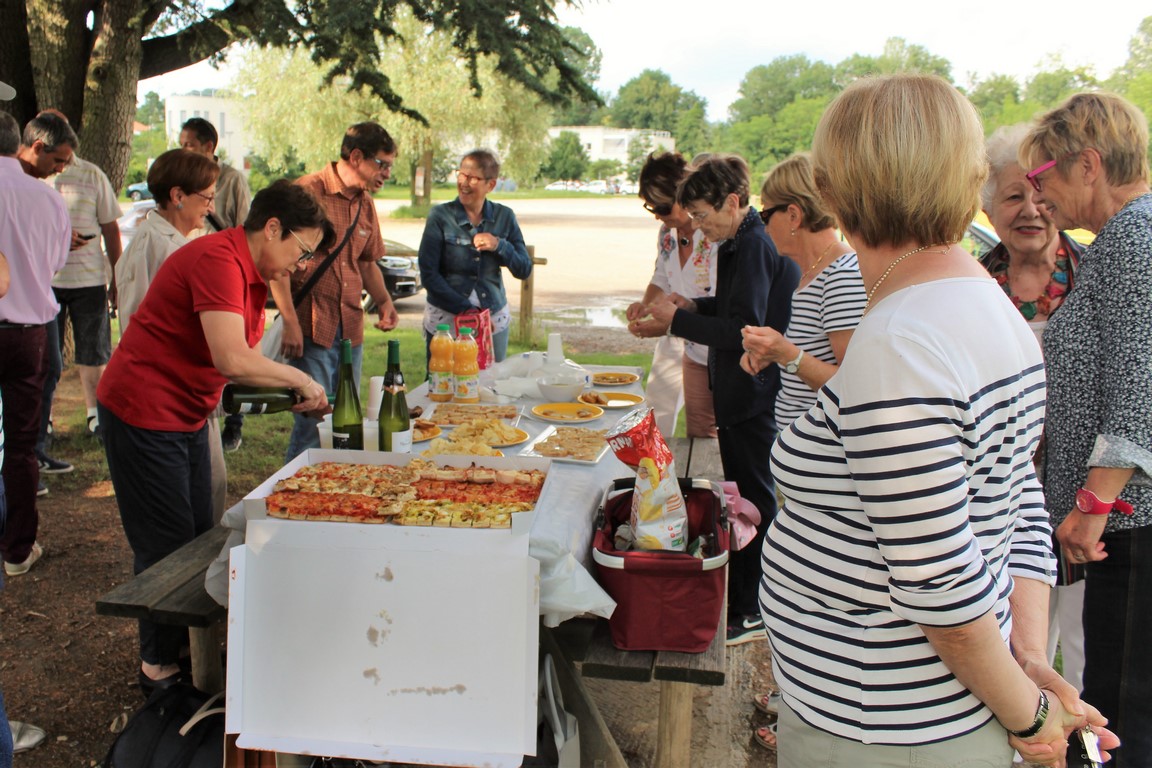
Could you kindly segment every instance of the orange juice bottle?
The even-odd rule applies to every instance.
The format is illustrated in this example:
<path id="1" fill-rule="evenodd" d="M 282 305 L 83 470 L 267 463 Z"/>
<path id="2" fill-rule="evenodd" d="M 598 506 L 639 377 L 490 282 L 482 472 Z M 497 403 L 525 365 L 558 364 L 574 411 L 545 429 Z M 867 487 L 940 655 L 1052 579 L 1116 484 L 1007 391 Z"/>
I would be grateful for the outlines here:
<path id="1" fill-rule="evenodd" d="M 479 381 L 478 346 L 473 337 L 473 328 L 463 327 L 459 331 L 459 335 L 454 343 L 453 353 L 454 393 L 454 402 L 463 403 L 476 403 L 480 402 Z"/>
<path id="2" fill-rule="evenodd" d="M 447 402 L 452 400 L 454 395 L 453 371 L 454 363 L 453 349 L 454 343 L 449 331 L 450 326 L 446 324 L 438 324 L 436 332 L 430 341 L 430 357 L 428 365 L 428 399 L 434 402 Z"/>

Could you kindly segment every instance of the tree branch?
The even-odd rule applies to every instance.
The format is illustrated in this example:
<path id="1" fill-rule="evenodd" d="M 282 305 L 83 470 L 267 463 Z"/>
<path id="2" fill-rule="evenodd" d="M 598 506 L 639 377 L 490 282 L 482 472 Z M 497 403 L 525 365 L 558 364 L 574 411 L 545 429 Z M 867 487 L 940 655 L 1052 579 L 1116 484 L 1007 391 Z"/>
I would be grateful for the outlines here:
<path id="1" fill-rule="evenodd" d="M 140 77 L 144 79 L 164 74 L 200 62 L 225 49 L 234 42 L 251 39 L 261 42 L 287 41 L 288 30 L 297 24 L 281 3 L 278 13 L 275 6 L 252 0 L 236 0 L 228 6 L 213 13 L 202 21 L 190 25 L 173 34 L 144 40 Z M 155 3 L 151 8 L 163 11 L 162 3 Z M 262 33 L 261 29 L 278 30 L 271 35 Z"/>

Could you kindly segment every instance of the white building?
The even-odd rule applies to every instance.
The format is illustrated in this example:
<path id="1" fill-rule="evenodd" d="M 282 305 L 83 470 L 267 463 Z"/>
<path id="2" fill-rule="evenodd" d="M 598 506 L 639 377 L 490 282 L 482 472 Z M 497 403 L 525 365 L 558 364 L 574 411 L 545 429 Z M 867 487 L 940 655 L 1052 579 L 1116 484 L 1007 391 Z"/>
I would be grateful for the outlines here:
<path id="1" fill-rule="evenodd" d="M 675 151 L 676 143 L 670 132 L 658 130 L 619 128 L 605 126 L 594 125 L 590 126 L 557 126 L 550 128 L 548 132 L 550 139 L 555 140 L 563 132 L 572 132 L 577 134 L 590 160 L 616 160 L 623 165 L 627 165 L 630 146 L 638 141 L 647 140 L 647 152 L 658 151 Z"/>
<path id="2" fill-rule="evenodd" d="M 178 145 L 180 130 L 184 122 L 193 117 L 200 117 L 212 123 L 219 135 L 217 154 L 233 167 L 246 171 L 243 159 L 253 151 L 239 114 L 237 102 L 216 95 L 217 89 L 205 89 L 180 95 L 170 95 L 166 100 L 166 137 L 171 144 Z"/>

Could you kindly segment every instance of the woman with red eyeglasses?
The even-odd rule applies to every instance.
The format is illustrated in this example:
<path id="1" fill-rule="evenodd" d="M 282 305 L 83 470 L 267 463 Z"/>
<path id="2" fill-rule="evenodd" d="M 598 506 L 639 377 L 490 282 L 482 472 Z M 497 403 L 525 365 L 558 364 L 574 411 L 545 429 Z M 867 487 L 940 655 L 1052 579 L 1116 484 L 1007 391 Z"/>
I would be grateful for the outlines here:
<path id="1" fill-rule="evenodd" d="M 673 435 L 681 406 L 685 408 L 687 436 L 715 438 L 717 434 L 707 369 L 708 347 L 700 344 L 671 336 L 666 325 L 651 319 L 647 307 L 673 293 L 692 298 L 715 295 L 717 245 L 696 228 L 689 214 L 676 203 L 676 188 L 683 177 L 688 162 L 677 152 L 651 153 L 639 175 L 639 193 L 645 209 L 661 223 L 657 241 L 657 258 L 652 278 L 641 300 L 630 305 L 626 313 L 630 331 L 637 337 L 659 337 L 646 389 L 647 402 L 654 410 L 658 428 L 667 438 Z"/>
<path id="2" fill-rule="evenodd" d="M 1099 708 L 1124 745 L 1116 751 L 1116 766 L 1152 766 L 1152 703 L 1141 684 L 1152 677 L 1152 658 L 1146 648 L 1152 633 L 1152 613 L 1147 607 L 1152 581 L 1152 337 L 1152 196 L 1149 192 L 1148 129 L 1144 113 L 1117 95 L 1081 92 L 1041 118 L 1024 139 L 1018 157 L 1037 196 L 1058 229 L 1085 228 L 1097 235 L 1083 255 L 1074 285 L 1048 324 L 1043 340 L 1048 386 L 1045 487 L 1047 507 L 1065 558 L 1085 568 L 1084 624 L 1085 660 L 1083 699 Z"/>

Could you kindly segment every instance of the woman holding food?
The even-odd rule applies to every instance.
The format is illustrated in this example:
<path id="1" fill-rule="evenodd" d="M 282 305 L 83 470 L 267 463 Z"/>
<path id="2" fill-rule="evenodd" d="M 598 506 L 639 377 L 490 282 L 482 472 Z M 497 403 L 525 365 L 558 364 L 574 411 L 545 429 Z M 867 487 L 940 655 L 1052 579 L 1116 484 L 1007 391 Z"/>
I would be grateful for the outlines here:
<path id="1" fill-rule="evenodd" d="M 676 200 L 707 239 L 718 244 L 715 296 L 692 298 L 673 293 L 649 306 L 650 315 L 673 334 L 709 348 L 707 365 L 725 479 L 736 482 L 741 495 L 755 505 L 762 516 L 755 539 L 743 548 L 730 554 L 728 581 L 728 615 L 727 642 L 732 645 L 765 638 L 756 594 L 760 571 L 759 544 L 776 510 L 775 490 L 766 457 L 776 437 L 774 410 L 780 377 L 773 367 L 760 377 L 749 377 L 739 367 L 743 351 L 741 331 L 746 326 L 770 326 L 783 333 L 788 324 L 792 296 L 800 276 L 795 262 L 779 255 L 768 238 L 758 214 L 749 205 L 750 178 L 747 163 L 736 155 L 710 155 L 689 166 L 677 190 Z"/>
<path id="2" fill-rule="evenodd" d="M 987 174 L 982 127 L 973 107 L 955 88 L 938 77 L 905 74 L 856 80 L 835 99 L 819 121 L 812 148 L 815 184 L 857 253 L 867 297 L 865 312 L 836 374 L 822 387 L 812 408 L 783 431 L 771 452 L 772 471 L 786 499 L 763 544 L 761 601 L 772 647 L 774 674 L 782 693 L 778 719 L 780 768 L 803 766 L 957 765 L 1009 766 L 1014 746 L 1028 761 L 1050 763 L 1062 759 L 1069 728 L 1102 720 L 1046 662 L 1043 626 L 1054 564 L 1043 498 L 1030 461 L 1039 440 L 1044 408 L 1044 366 L 1032 332 L 995 282 L 957 243 L 976 212 L 979 190 Z"/>
<path id="3" fill-rule="evenodd" d="M 1040 339 L 1052 314 L 1058 310 L 1074 282 L 1083 247 L 1055 227 L 1017 160 L 1019 146 L 1030 128 L 1026 123 L 996 130 L 985 144 L 991 173 L 982 191 L 983 209 L 1001 242 L 980 260 Z M 1084 645 L 1083 621 L 1084 566 L 1062 558 L 1057 547 L 1057 585 L 1050 594 L 1049 613 L 1048 657 L 1051 664 L 1054 660 L 1058 642 L 1061 653 L 1063 677 L 1078 690 L 1083 689 Z M 1044 482 L 1043 442 L 1036 455 L 1037 472 Z"/>
<path id="4" fill-rule="evenodd" d="M 1152 197 L 1149 193 L 1148 130 L 1145 114 L 1116 94 L 1081 92 L 1041 118 L 1022 142 L 1020 164 L 1031 169 L 1026 175 L 1058 229 L 1085 228 L 1097 235 L 1083 255 L 1075 282 L 1057 313 L 1050 318 L 1043 340 L 1049 390 L 1045 478 L 1046 499 L 1063 553 L 1072 563 L 1085 564 L 1084 627 L 1085 646 L 1084 699 L 1100 707 L 1124 742 L 1115 759 L 1118 766 L 1152 766 L 1152 706 L 1141 684 L 1152 676 L 1147 640 L 1152 636 L 1152 613 L 1146 606 L 1152 585 L 1152 562 L 1147 553 L 1152 540 L 1152 329 Z"/>
<path id="5" fill-rule="evenodd" d="M 825 209 L 813 179 L 809 153 L 797 153 L 782 161 L 767 175 L 761 190 L 761 219 L 778 250 L 796 262 L 801 272 L 800 283 L 792 299 L 792 312 L 786 334 L 769 327 L 749 327 L 744 329 L 742 368 L 755 376 L 772 363 L 780 369 L 781 385 L 775 408 L 776 424 L 781 431 L 815 403 L 815 393 L 835 373 L 863 310 L 866 299 L 857 259 L 851 247 L 837 237 L 833 216 Z"/>
<path id="6" fill-rule="evenodd" d="M 318 412 L 328 409 L 325 389 L 297 369 L 267 360 L 259 351 L 269 281 L 283 277 L 334 239 L 334 232 L 318 202 L 305 190 L 283 179 L 255 195 L 245 226 L 201 237 L 176 250 L 159 268 L 102 376 L 97 393 L 106 454 L 123 526 L 134 555 L 134 573 L 139 573 L 212 527 L 207 420 L 219 401 L 224 384 L 230 380 L 244 385 L 295 388 L 302 401 L 293 410 Z M 179 656 L 186 641 L 185 629 L 140 620 L 140 683 L 145 692 L 180 680 Z"/>
<path id="7" fill-rule="evenodd" d="M 667 327 L 652 320 L 648 313 L 648 306 L 672 293 L 692 298 L 713 295 L 716 277 L 716 245 L 703 235 L 686 212 L 676 201 L 676 187 L 683 178 L 687 163 L 679 153 L 650 154 L 639 176 L 639 195 L 644 200 L 643 207 L 661 223 L 657 241 L 658 252 L 653 275 L 641 301 L 632 303 L 626 310 L 630 333 L 638 337 L 658 337 L 646 389 L 647 402 L 655 412 L 658 427 L 665 437 L 673 436 L 681 404 L 685 407 L 687 437 L 716 437 L 715 417 L 708 382 L 707 347 L 669 334 Z"/>

